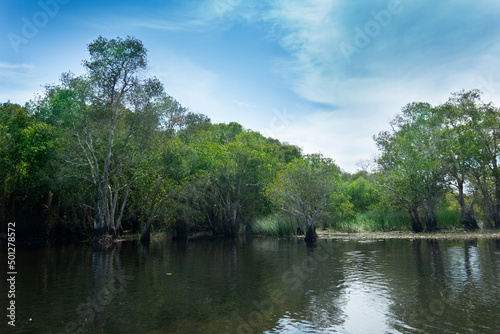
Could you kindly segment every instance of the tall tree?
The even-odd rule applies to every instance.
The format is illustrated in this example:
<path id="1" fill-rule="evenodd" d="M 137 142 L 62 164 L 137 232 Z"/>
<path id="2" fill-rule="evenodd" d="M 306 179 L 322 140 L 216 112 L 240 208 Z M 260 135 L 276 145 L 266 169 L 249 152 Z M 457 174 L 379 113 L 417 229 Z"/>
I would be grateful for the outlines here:
<path id="1" fill-rule="evenodd" d="M 438 198 L 444 187 L 442 170 L 440 166 L 440 138 L 439 134 L 440 126 L 435 117 L 436 109 L 426 103 L 412 103 L 407 105 L 397 117 L 391 122 L 392 132 L 382 132 L 374 138 L 379 149 L 382 153 L 378 160 L 379 171 L 383 176 L 381 185 L 409 211 L 412 221 L 412 227 L 415 232 L 422 232 L 421 214 L 423 214 L 428 232 L 437 230 L 437 208 Z"/>
<path id="2" fill-rule="evenodd" d="M 87 71 L 86 75 L 76 77 L 70 74 L 63 75 L 61 85 L 48 87 L 46 97 L 40 104 L 40 115 L 64 128 L 69 133 L 67 166 L 72 166 L 75 176 L 90 182 L 94 189 L 94 218 L 93 227 L 95 239 L 101 239 L 107 233 L 118 234 L 124 210 L 129 197 L 132 184 L 137 178 L 141 164 L 151 146 L 151 137 L 169 125 L 168 116 L 176 114 L 184 109 L 165 93 L 162 84 L 155 78 L 143 78 L 143 72 L 147 66 L 146 50 L 141 41 L 131 37 L 111 39 L 100 37 L 88 46 L 90 59 L 83 62 Z"/>
<path id="3" fill-rule="evenodd" d="M 313 241 L 317 239 L 316 226 L 317 218 L 321 215 L 326 213 L 331 203 L 330 199 L 336 184 L 339 180 L 341 172 L 340 168 L 330 159 L 326 158 L 319 154 L 307 155 L 300 159 L 296 159 L 287 166 L 284 170 L 280 172 L 272 183 L 267 188 L 266 192 L 270 199 L 279 206 L 282 210 L 291 214 L 298 220 L 298 229 L 303 230 L 302 223 L 305 222 L 305 241 Z"/>
<path id="4" fill-rule="evenodd" d="M 470 181 L 477 162 L 476 158 L 478 150 L 476 132 L 470 122 L 471 119 L 467 108 L 462 108 L 454 96 L 446 103 L 438 107 L 442 120 L 442 143 L 441 147 L 442 157 L 442 166 L 447 176 L 450 185 L 451 191 L 460 205 L 461 211 L 461 222 L 467 230 L 474 230 L 479 228 L 474 212 L 475 199 L 474 190 Z M 473 200 L 469 200 L 468 192 L 472 192 Z"/>
<path id="5" fill-rule="evenodd" d="M 462 139 L 466 155 L 464 160 L 467 164 L 467 171 L 469 175 L 471 185 L 482 198 L 485 205 L 485 210 L 489 217 L 493 222 L 495 228 L 500 228 L 500 166 L 499 162 L 500 158 L 500 110 L 491 103 L 486 103 L 481 100 L 481 93 L 477 90 L 456 92 L 448 102 L 452 104 L 455 111 L 460 117 L 460 128 L 465 128 Z"/>

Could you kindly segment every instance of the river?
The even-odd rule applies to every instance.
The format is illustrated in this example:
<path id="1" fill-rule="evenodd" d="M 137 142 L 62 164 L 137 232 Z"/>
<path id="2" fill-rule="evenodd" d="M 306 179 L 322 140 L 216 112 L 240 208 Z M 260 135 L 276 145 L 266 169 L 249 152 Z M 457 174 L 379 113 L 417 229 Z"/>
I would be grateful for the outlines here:
<path id="1" fill-rule="evenodd" d="M 303 241 L 259 238 L 244 238 L 239 240 L 197 240 L 178 242 L 167 240 L 153 241 L 148 248 L 135 241 L 126 241 L 109 248 L 93 247 L 89 245 L 49 246 L 16 250 L 15 327 L 9 326 L 5 315 L 0 325 L 0 333 L 362 333 L 500 333 L 500 240 L 320 240 L 315 247 L 308 247 Z M 0 273 L 3 310 L 7 308 L 8 276 L 6 269 Z M 2 250 L 2 268 L 6 268 L 6 253 Z"/>

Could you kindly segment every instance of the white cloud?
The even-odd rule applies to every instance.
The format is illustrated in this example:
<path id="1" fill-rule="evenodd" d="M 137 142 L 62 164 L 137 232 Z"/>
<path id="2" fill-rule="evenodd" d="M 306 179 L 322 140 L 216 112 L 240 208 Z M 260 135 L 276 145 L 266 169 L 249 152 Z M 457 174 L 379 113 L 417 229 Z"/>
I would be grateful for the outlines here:
<path id="1" fill-rule="evenodd" d="M 166 92 L 175 98 L 183 105 L 189 108 L 194 112 L 208 113 L 206 110 L 216 110 L 220 105 L 216 97 L 217 95 L 215 91 L 218 84 L 218 76 L 217 74 L 202 68 L 192 63 L 188 59 L 171 54 L 163 55 L 164 59 L 150 59 L 150 66 L 149 75 L 157 77 L 164 84 Z M 168 58 L 168 61 L 163 60 Z"/>
<path id="2" fill-rule="evenodd" d="M 240 107 L 248 109 L 256 109 L 257 107 L 257 105 L 241 101 L 234 100 L 233 103 L 234 103 L 239 107 Z"/>
<path id="3" fill-rule="evenodd" d="M 274 30 L 280 40 L 281 45 L 292 55 L 292 59 L 283 60 L 277 64 L 277 71 L 286 78 L 291 85 L 293 90 L 303 98 L 311 101 L 324 103 L 328 102 L 325 97 L 332 94 L 335 84 L 335 65 L 338 61 L 338 47 L 341 30 L 336 10 L 337 1 L 319 0 L 311 0 L 307 1 L 281 1 L 273 2 L 273 8 L 267 13 L 263 14 L 264 20 L 271 22 L 279 28 Z"/>
<path id="4" fill-rule="evenodd" d="M 33 69 L 34 66 L 31 64 L 18 64 L 16 63 L 14 64 L 6 62 L 0 62 L 0 70 L 26 70 Z"/>
<path id="5" fill-rule="evenodd" d="M 257 16 L 258 8 L 256 1 L 242 0 L 206 0 L 202 1 L 185 2 L 181 10 L 172 10 L 172 8 L 165 9 L 159 8 L 154 14 L 150 14 L 146 17 L 128 16 L 126 17 L 120 16 L 113 18 L 113 26 L 123 26 L 127 29 L 134 28 L 143 28 L 157 30 L 162 30 L 176 32 L 182 31 L 191 32 L 205 32 L 208 30 L 216 30 L 229 28 L 235 20 L 241 20 L 251 21 Z M 104 24 L 100 19 L 92 24 L 93 26 L 100 29 L 106 29 L 109 25 L 109 17 Z"/>
<path id="6" fill-rule="evenodd" d="M 302 146 L 306 152 L 320 151 L 336 160 L 340 166 L 349 170 L 355 170 L 358 160 L 368 159 L 377 152 L 371 136 L 388 128 L 388 122 L 408 103 L 415 101 L 425 101 L 436 105 L 445 102 L 452 92 L 463 89 L 479 88 L 485 92 L 485 99 L 500 102 L 500 61 L 497 56 L 498 43 L 479 43 L 474 51 L 465 48 L 456 53 L 457 47 L 451 40 L 449 46 L 437 45 L 440 51 L 433 56 L 432 48 L 413 56 L 409 51 L 404 32 L 397 29 L 411 28 L 411 37 L 417 37 L 419 42 L 427 40 L 430 44 L 436 32 L 433 25 L 418 21 L 407 27 L 404 18 L 413 16 L 420 8 L 409 7 L 411 3 L 404 3 L 404 11 L 397 17 L 393 17 L 390 28 L 394 31 L 383 31 L 366 50 L 361 50 L 355 62 L 348 63 L 339 48 L 340 42 L 352 39 L 352 23 L 343 22 L 339 16 L 342 9 L 338 1 L 309 0 L 305 1 L 276 1 L 269 12 L 263 14 L 263 19 L 274 24 L 273 34 L 291 56 L 278 62 L 278 70 L 298 95 L 307 100 L 333 106 L 331 110 L 309 110 L 308 115 L 292 121 L 283 129 L 275 133 L 276 137 Z M 386 9 L 387 2 L 372 3 L 367 2 L 365 15 L 371 21 L 370 11 Z M 432 13 L 440 18 L 448 13 Z M 436 17 L 433 24 L 439 24 L 440 20 Z M 456 26 L 444 27 L 439 29 L 452 29 Z M 487 7 L 477 10 L 487 12 Z"/>
<path id="7" fill-rule="evenodd" d="M 461 33 L 440 24 L 442 18 L 455 29 L 461 29 L 454 16 L 460 9 L 445 2 L 438 8 L 448 8 L 450 13 L 428 11 L 434 3 L 409 1 L 403 3 L 405 10 L 392 19 L 391 24 L 349 63 L 340 49 L 340 43 L 353 41 L 354 26 L 362 27 L 373 18 L 370 12 L 387 8 L 389 1 L 342 2 L 338 0 L 277 0 L 273 1 L 239 0 L 206 0 L 202 1 L 187 1 L 169 11 L 165 9 L 128 19 L 107 18 L 102 27 L 126 22 L 127 27 L 163 31 L 168 34 L 179 31 L 196 33 L 210 31 L 208 38 L 239 23 L 244 22 L 238 29 L 251 27 L 267 33 L 270 39 L 278 42 L 287 54 L 276 61 L 274 69 L 297 96 L 309 102 L 321 103 L 321 108 L 314 104 L 295 105 L 300 99 L 291 98 L 289 104 L 280 96 L 253 96 L 251 90 L 241 91 L 223 74 L 207 68 L 183 54 L 174 54 L 171 50 L 159 55 L 150 54 L 151 75 L 156 75 L 164 84 L 167 92 L 193 111 L 207 114 L 214 122 L 237 121 L 246 127 L 303 147 L 306 153 L 320 152 L 336 160 L 341 167 L 354 172 L 358 161 L 372 157 L 376 150 L 371 136 L 388 128 L 388 123 L 408 102 L 423 101 L 438 104 L 446 101 L 451 92 L 462 89 L 479 88 L 485 92 L 485 99 L 500 105 L 500 76 L 499 43 L 488 38 L 470 48 L 458 49 L 458 40 L 446 41 L 451 48 L 436 42 Z M 0 75 L 5 83 L 0 91 L 0 100 L 4 98 L 29 100 L 49 76 L 41 70 L 44 66 L 0 62 Z M 482 22 L 480 14 L 487 10 L 480 6 L 489 6 L 496 11 L 499 6 L 494 0 L 478 0 L 477 6 L 461 0 L 459 8 L 479 7 L 470 15 L 478 22 Z M 494 35 L 495 30 L 484 30 L 485 35 Z M 441 33 L 441 39 L 431 40 L 433 36 Z M 286 105 L 280 110 L 273 110 L 277 105 Z M 423 13 L 429 16 L 426 20 L 420 19 Z M 414 45 L 430 47 L 421 50 Z M 467 36 L 472 41 L 476 36 L 472 34 Z M 441 28 L 440 33 L 434 32 L 436 27 Z"/>
<path id="8" fill-rule="evenodd" d="M 39 82 L 35 84 L 36 80 L 35 81 L 36 75 L 35 74 L 36 70 L 34 65 L 25 63 L 18 63 L 0 62 L 0 102 L 13 101 L 11 102 L 23 104 L 27 101 L 35 97 L 34 93 L 39 86 Z"/>
<path id="9" fill-rule="evenodd" d="M 162 58 L 154 58 L 150 59 L 150 69 L 148 75 L 157 77 L 164 85 L 166 92 L 191 111 L 197 113 L 201 113 L 206 115 L 211 119 L 213 123 L 219 123 L 236 121 L 241 124 L 246 128 L 255 129 L 261 124 L 265 123 L 265 117 L 257 105 L 243 101 L 238 100 L 233 94 L 231 90 L 217 73 L 211 71 L 201 67 L 185 57 L 169 53 L 171 54 L 162 54 Z"/>
<path id="10" fill-rule="evenodd" d="M 277 122 L 275 127 L 268 127 L 264 129 L 259 129 L 264 135 L 279 139 L 281 141 L 296 145 L 302 148 L 304 153 L 308 154 L 313 153 L 321 153 L 334 159 L 339 166 L 345 170 L 350 172 L 354 172 L 358 169 L 358 162 L 371 158 L 376 148 L 372 138 L 372 124 L 367 120 L 361 120 L 352 118 L 347 115 L 340 115 L 336 112 L 321 110 L 316 110 L 306 115 L 283 118 L 281 122 Z"/>

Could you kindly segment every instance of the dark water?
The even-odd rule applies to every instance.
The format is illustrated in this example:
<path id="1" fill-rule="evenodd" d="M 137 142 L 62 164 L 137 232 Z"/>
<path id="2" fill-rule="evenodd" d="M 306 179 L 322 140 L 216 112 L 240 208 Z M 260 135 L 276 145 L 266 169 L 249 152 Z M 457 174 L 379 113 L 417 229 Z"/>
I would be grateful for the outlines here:
<path id="1" fill-rule="evenodd" d="M 16 252 L 16 329 L 7 325 L 6 253 L 2 248 L 1 296 L 3 312 L 0 333 L 337 333 L 500 333 L 500 240 L 462 241 L 427 241 L 391 240 L 367 242 L 321 240 L 314 249 L 296 240 L 248 239 L 238 241 L 202 240 L 179 243 L 168 241 L 154 242 L 148 249 L 135 242 L 125 242 L 112 249 L 104 250 L 85 245 L 42 248 Z"/>

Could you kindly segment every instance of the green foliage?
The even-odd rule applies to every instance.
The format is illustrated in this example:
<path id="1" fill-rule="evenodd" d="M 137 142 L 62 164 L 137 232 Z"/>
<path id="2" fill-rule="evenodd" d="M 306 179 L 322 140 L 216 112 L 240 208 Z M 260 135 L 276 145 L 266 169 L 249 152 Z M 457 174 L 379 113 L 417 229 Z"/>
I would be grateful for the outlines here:
<path id="1" fill-rule="evenodd" d="M 93 219 L 93 226 L 96 231 L 119 233 L 123 216 L 132 187 L 141 174 L 148 174 L 142 168 L 149 168 L 146 162 L 153 153 L 155 140 L 169 124 L 166 119 L 185 111 L 177 102 L 164 93 L 162 84 L 156 79 L 143 78 L 142 73 L 146 68 L 147 62 L 146 51 L 141 42 L 131 37 L 124 40 L 119 38 L 110 40 L 100 37 L 87 47 L 91 58 L 82 62 L 87 70 L 86 75 L 77 77 L 71 74 L 63 74 L 60 86 L 48 86 L 46 97 L 40 100 L 36 107 L 38 116 L 47 122 L 56 125 L 64 135 L 65 154 L 63 166 L 64 172 L 87 183 L 95 191 L 82 203 L 94 210 Z"/>
<path id="2" fill-rule="evenodd" d="M 331 205 L 330 208 L 330 214 L 333 220 L 344 220 L 352 218 L 356 215 L 357 209 L 353 203 L 351 195 L 349 191 L 350 183 L 343 181 L 339 181 L 336 185 L 330 196 Z"/>
<path id="3" fill-rule="evenodd" d="M 57 139 L 58 133 L 54 127 L 41 121 L 32 115 L 28 106 L 22 107 L 16 104 L 2 103 L 0 107 L 0 221 L 2 226 L 9 221 L 16 221 L 19 231 L 26 236 L 46 237 L 50 232 L 53 224 L 49 220 L 53 195 L 51 191 L 54 185 L 53 175 L 57 168 L 55 161 L 56 152 L 59 147 Z"/>
<path id="4" fill-rule="evenodd" d="M 40 122 L 30 114 L 26 108 L 7 103 L 0 106 L 0 151 L 0 171 L 3 182 L 2 187 L 6 195 L 16 193 L 20 195 L 23 193 L 32 200 L 36 200 L 33 196 L 41 196 L 47 191 L 53 166 L 53 160 L 57 146 L 57 130 L 48 124 Z"/>
<path id="5" fill-rule="evenodd" d="M 270 200 L 280 209 L 294 216 L 297 221 L 299 231 L 306 234 L 306 240 L 312 240 L 316 238 L 316 221 L 322 216 L 326 215 L 328 211 L 332 208 L 335 186 L 339 183 L 341 171 L 339 167 L 330 159 L 318 154 L 307 155 L 300 159 L 296 159 L 287 165 L 266 188 L 266 193 Z"/>
<path id="6" fill-rule="evenodd" d="M 411 213 L 413 231 L 420 232 L 423 228 L 419 216 L 424 216 L 427 230 L 432 231 L 437 229 L 437 204 L 439 197 L 446 192 L 445 172 L 442 167 L 441 142 L 441 126 L 439 110 L 426 103 L 412 103 L 407 105 L 397 117 L 391 122 L 392 132 L 381 132 L 375 139 L 377 145 L 382 153 L 378 161 L 381 187 L 385 192 L 386 196 L 392 197 L 394 202 Z"/>
<path id="7" fill-rule="evenodd" d="M 350 184 L 348 190 L 348 194 L 353 205 L 357 213 L 367 212 L 374 208 L 378 204 L 380 195 L 378 189 L 374 185 L 369 183 L 364 177 L 360 176 L 360 177 Z"/>
<path id="8" fill-rule="evenodd" d="M 421 219 L 428 229 L 451 228 L 477 226 L 475 215 L 498 228 L 500 221 L 500 111 L 490 103 L 482 102 L 479 90 L 454 93 L 447 103 L 437 106 L 426 103 L 409 103 L 391 123 L 392 131 L 381 132 L 375 139 L 380 152 L 376 174 L 361 171 L 355 174 L 344 173 L 332 160 L 319 154 L 303 155 L 300 148 L 246 129 L 239 123 L 212 124 L 207 116 L 190 112 L 165 93 L 162 84 L 155 78 L 146 78 L 147 52 L 141 41 L 132 37 L 111 39 L 100 37 L 88 45 L 89 59 L 82 62 L 87 73 L 79 76 L 69 73 L 62 74 L 60 84 L 47 86 L 44 96 L 24 106 L 8 103 L 0 103 L 0 217 L 2 221 L 17 220 L 46 236 L 65 232 L 87 235 L 99 227 L 118 234 L 123 224 L 129 230 L 168 231 L 181 238 L 192 232 L 205 231 L 233 236 L 245 229 L 250 233 L 280 236 L 296 234 L 296 227 L 315 234 L 316 225 L 353 232 L 422 229 Z"/>

